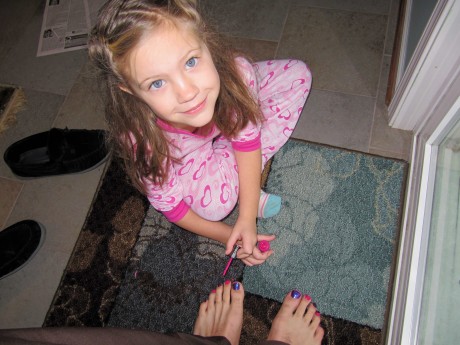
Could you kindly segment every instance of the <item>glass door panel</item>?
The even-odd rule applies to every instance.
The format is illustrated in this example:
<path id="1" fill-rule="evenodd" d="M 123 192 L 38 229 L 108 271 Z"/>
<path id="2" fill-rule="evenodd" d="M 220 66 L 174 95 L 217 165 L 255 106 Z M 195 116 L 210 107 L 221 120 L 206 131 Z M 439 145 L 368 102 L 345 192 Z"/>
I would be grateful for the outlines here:
<path id="1" fill-rule="evenodd" d="M 428 246 L 419 322 L 417 343 L 430 345 L 445 344 L 457 344 L 460 340 L 460 217 L 459 213 L 460 191 L 460 125 L 458 121 L 437 148 L 436 172 Z"/>

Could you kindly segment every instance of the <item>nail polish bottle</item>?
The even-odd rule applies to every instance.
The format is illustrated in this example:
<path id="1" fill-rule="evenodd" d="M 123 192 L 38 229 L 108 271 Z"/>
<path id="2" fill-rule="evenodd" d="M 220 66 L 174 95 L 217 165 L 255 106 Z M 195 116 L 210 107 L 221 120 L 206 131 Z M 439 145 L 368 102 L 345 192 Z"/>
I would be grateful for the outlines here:
<path id="1" fill-rule="evenodd" d="M 261 252 L 265 252 L 269 250 L 270 250 L 270 242 L 265 240 L 262 240 L 258 242 L 258 247 Z"/>

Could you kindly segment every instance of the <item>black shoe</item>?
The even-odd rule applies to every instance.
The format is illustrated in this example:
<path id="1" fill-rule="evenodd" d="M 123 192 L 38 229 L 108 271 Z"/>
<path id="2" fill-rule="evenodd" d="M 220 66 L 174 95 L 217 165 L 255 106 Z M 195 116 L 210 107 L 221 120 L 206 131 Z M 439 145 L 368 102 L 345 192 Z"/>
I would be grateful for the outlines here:
<path id="1" fill-rule="evenodd" d="M 39 133 L 25 138 L 9 146 L 4 155 L 4 160 L 14 174 L 23 177 L 39 177 L 86 172 L 93 169 L 106 160 L 108 153 L 105 144 L 105 130 L 65 129 L 52 128 L 50 131 Z"/>
<path id="2" fill-rule="evenodd" d="M 0 232 L 0 279 L 1 279 L 16 272 L 29 262 L 41 246 L 45 237 L 45 230 L 38 222 L 31 220 L 23 220 L 1 231 Z"/>

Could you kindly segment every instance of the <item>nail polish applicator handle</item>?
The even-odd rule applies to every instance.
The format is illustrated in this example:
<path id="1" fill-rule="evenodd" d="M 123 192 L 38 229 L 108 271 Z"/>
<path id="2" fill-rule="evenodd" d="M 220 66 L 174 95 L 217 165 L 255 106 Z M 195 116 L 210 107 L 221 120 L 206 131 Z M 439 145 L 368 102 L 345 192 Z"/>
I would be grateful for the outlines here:
<path id="1" fill-rule="evenodd" d="M 237 245 L 235 245 L 234 249 L 230 257 L 224 270 L 222 274 L 222 276 L 225 276 L 234 258 L 235 260 L 237 253 L 240 247 Z"/>

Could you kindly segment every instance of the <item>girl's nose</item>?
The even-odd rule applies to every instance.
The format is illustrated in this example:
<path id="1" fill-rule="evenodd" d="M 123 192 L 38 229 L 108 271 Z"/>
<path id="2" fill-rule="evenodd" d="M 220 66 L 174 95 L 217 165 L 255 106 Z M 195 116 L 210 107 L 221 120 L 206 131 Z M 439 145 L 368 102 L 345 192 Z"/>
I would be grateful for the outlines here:
<path id="1" fill-rule="evenodd" d="M 199 90 L 199 89 L 195 83 L 189 78 L 185 78 L 187 77 L 181 79 L 179 83 L 177 84 L 176 91 L 178 100 L 180 103 L 184 103 L 194 99 L 197 94 L 198 94 Z"/>

